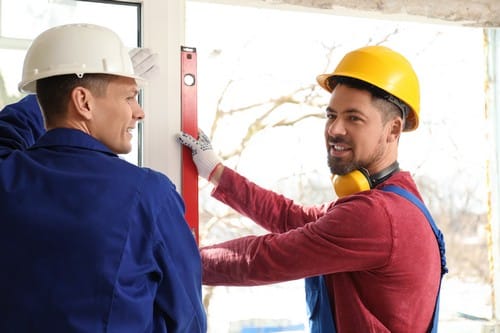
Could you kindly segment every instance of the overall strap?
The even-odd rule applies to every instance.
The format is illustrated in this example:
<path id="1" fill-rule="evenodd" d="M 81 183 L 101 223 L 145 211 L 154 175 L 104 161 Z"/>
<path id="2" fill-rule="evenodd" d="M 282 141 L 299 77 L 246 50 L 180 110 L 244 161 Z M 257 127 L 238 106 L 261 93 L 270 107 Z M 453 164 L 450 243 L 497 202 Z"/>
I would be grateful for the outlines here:
<path id="1" fill-rule="evenodd" d="M 384 191 L 392 192 L 397 194 L 405 198 L 411 202 L 420 209 L 427 219 L 434 233 L 437 240 L 440 254 L 441 262 L 441 278 L 435 307 L 434 312 L 432 323 L 432 327 L 430 327 L 429 332 L 436 333 L 438 328 L 439 306 L 440 292 L 441 282 L 443 277 L 448 271 L 446 264 L 445 248 L 445 244 L 443 235 L 435 223 L 430 213 L 422 201 L 418 199 L 415 195 L 408 191 L 400 187 L 393 185 L 388 185 L 381 188 Z"/>
<path id="2" fill-rule="evenodd" d="M 309 333 L 336 333 L 336 326 L 329 298 L 329 294 L 324 275 L 305 278 L 305 291 L 308 315 L 309 317 Z"/>

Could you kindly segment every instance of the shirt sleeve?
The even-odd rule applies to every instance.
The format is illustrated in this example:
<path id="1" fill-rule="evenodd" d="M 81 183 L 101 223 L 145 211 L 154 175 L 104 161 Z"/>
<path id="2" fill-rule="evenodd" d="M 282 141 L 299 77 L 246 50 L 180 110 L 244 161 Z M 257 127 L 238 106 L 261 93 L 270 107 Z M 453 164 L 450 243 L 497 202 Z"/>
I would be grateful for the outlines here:
<path id="1" fill-rule="evenodd" d="M 168 332 L 206 332 L 206 317 L 202 302 L 201 279 L 201 263 L 198 248 L 194 237 L 184 217 L 184 204 L 181 197 L 176 191 L 174 185 L 162 176 L 157 182 L 161 186 L 156 186 L 157 190 L 155 195 L 162 199 L 155 221 L 158 241 L 154 249 L 154 255 L 162 275 L 155 301 L 156 305 L 163 315 L 167 324 Z"/>
<path id="2" fill-rule="evenodd" d="M 310 222 L 318 219 L 326 213 L 331 204 L 305 206 L 298 204 L 282 195 L 260 187 L 231 169 L 225 166 L 222 176 L 218 185 L 212 192 L 213 197 L 231 207 L 243 215 L 251 219 L 268 231 L 276 233 L 282 233 L 296 228 L 301 227 Z"/>
<path id="3" fill-rule="evenodd" d="M 35 95 L 29 95 L 15 103 L 7 105 L 0 113 L 0 158 L 7 155 L 13 150 L 24 150 L 32 146 L 35 142 L 45 131 L 43 117 L 37 100 Z"/>
<path id="4" fill-rule="evenodd" d="M 347 200 L 339 200 L 323 214 L 312 214 L 266 190 L 244 183 L 232 177 L 233 185 L 221 183 L 215 195 L 253 219 L 261 222 L 269 219 L 278 224 L 280 218 L 289 221 L 297 221 L 310 222 L 284 232 L 275 232 L 260 236 L 248 236 L 201 248 L 203 268 L 203 283 L 209 285 L 259 285 L 293 280 L 306 277 L 332 273 L 375 269 L 383 267 L 390 259 L 393 243 L 391 219 L 381 200 L 367 195 L 353 195 Z M 229 191 L 229 186 L 237 190 Z M 299 222 L 291 222 L 297 226 Z"/>

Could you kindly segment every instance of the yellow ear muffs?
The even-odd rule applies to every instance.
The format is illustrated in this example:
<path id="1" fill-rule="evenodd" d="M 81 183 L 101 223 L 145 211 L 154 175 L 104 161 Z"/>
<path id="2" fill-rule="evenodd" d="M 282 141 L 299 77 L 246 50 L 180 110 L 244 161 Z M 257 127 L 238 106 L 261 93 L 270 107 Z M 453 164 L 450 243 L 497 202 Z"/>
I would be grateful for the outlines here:
<path id="1" fill-rule="evenodd" d="M 334 189 L 336 193 L 339 198 L 359 192 L 369 190 L 371 186 L 369 178 L 360 170 L 355 170 L 345 175 L 332 175 L 332 181 Z"/>
<path id="2" fill-rule="evenodd" d="M 332 175 L 332 181 L 335 192 L 339 198 L 359 192 L 369 190 L 374 187 L 383 182 L 394 174 L 394 173 L 400 171 L 398 161 L 394 161 L 391 165 L 379 172 L 371 176 L 366 168 L 360 168 L 345 175 Z"/>

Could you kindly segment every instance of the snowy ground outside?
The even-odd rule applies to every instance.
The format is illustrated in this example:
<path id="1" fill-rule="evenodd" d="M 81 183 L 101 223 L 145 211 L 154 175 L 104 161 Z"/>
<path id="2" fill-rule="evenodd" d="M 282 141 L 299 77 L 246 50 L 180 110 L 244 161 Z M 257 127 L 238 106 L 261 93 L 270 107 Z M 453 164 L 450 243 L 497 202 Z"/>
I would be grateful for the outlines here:
<path id="1" fill-rule="evenodd" d="M 464 282 L 457 279 L 444 279 L 443 282 L 441 292 L 439 333 L 481 333 L 484 326 L 490 324 L 489 320 L 492 316 L 491 295 L 491 289 L 489 285 L 470 282 Z"/>

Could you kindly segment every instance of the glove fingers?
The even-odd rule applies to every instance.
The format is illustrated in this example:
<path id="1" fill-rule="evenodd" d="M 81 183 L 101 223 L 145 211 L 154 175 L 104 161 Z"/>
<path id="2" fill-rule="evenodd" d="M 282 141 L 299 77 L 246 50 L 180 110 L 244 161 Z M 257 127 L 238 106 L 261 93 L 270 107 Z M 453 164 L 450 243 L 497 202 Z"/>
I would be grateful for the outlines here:
<path id="1" fill-rule="evenodd" d="M 156 54 L 151 54 L 140 63 L 135 65 L 134 68 L 134 72 L 138 75 L 147 79 L 151 79 L 158 71 L 159 73 L 159 66 L 157 66 L 157 61 L 158 55 Z"/>
<path id="2" fill-rule="evenodd" d="M 212 148 L 211 142 L 209 138 L 203 131 L 199 130 L 198 146 L 201 151 L 211 150 Z"/>
<path id="3" fill-rule="evenodd" d="M 206 134 L 201 130 L 199 130 L 199 141 L 205 143 L 210 143 L 210 140 Z"/>
<path id="4" fill-rule="evenodd" d="M 196 139 L 187 133 L 181 132 L 177 137 L 177 141 L 182 144 L 186 146 L 192 150 L 193 155 L 197 155 L 196 154 L 198 151 L 198 143 Z"/>
<path id="5" fill-rule="evenodd" d="M 134 48 L 129 51 L 129 55 L 133 63 L 133 64 L 140 63 L 142 62 L 152 54 L 151 50 L 147 48 Z"/>
<path id="6" fill-rule="evenodd" d="M 219 163 L 221 163 L 221 159 L 215 154 L 211 146 L 209 139 L 200 129 L 198 133 L 199 139 L 197 140 L 192 136 L 186 133 L 181 131 L 177 136 L 177 141 L 184 145 L 188 147 L 192 150 L 193 160 L 197 168 L 199 175 L 204 178 L 208 180 L 212 172 Z"/>
<path id="7" fill-rule="evenodd" d="M 157 64 L 158 54 L 154 53 L 148 48 L 135 48 L 129 51 L 129 55 L 132 61 L 134 69 L 134 72 L 138 75 L 148 79 L 152 78 L 159 70 L 159 66 Z"/>
<path id="8" fill-rule="evenodd" d="M 133 48 L 129 50 L 129 55 L 132 60 L 137 54 L 141 52 L 141 48 Z"/>

